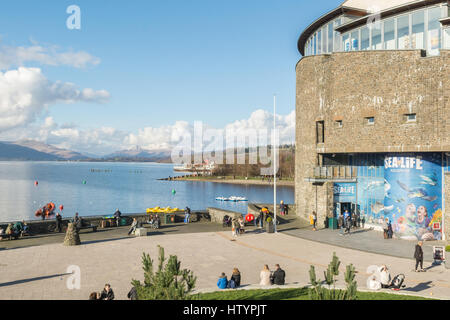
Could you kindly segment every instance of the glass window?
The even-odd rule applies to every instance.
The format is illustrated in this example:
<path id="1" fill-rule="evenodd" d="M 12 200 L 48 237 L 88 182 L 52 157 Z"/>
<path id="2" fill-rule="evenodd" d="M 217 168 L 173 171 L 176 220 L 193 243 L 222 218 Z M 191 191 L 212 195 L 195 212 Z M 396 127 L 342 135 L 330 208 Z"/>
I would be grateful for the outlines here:
<path id="1" fill-rule="evenodd" d="M 411 48 L 414 49 L 424 49 L 425 47 L 424 43 L 425 37 L 424 38 L 425 32 L 425 15 L 424 17 L 425 11 L 418 11 L 420 12 L 413 13 L 412 16 L 412 29 Z"/>
<path id="2" fill-rule="evenodd" d="M 333 38 L 334 30 L 333 23 L 330 23 L 328 26 L 328 45 L 327 52 L 331 53 L 332 52 L 334 51 L 333 44 Z"/>
<path id="3" fill-rule="evenodd" d="M 343 38 L 342 44 L 343 42 L 343 51 L 346 52 L 350 51 L 350 38 L 349 34 L 344 34 L 346 35 L 343 35 L 342 40 Z"/>
<path id="4" fill-rule="evenodd" d="M 317 42 L 318 44 L 317 49 L 318 47 L 317 51 L 317 54 L 321 54 L 322 52 L 322 34 L 321 30 L 320 30 L 317 35 Z"/>
<path id="5" fill-rule="evenodd" d="M 381 33 L 381 28 L 377 28 L 373 23 L 372 28 L 372 50 L 378 50 L 382 49 L 382 45 L 381 38 L 382 40 Z"/>
<path id="6" fill-rule="evenodd" d="M 339 32 L 335 31 L 334 34 L 334 50 L 335 52 L 339 52 L 342 51 L 341 45 L 342 45 L 341 35 Z M 336 28 L 341 25 L 341 19 L 337 19 L 334 24 Z"/>
<path id="7" fill-rule="evenodd" d="M 317 42 L 317 34 L 314 35 L 313 48 L 313 54 L 316 55 L 317 53 L 317 44 L 316 46 Z"/>
<path id="8" fill-rule="evenodd" d="M 449 49 L 450 49 L 450 27 L 449 27 L 445 29 L 444 30 L 444 48 Z"/>
<path id="9" fill-rule="evenodd" d="M 322 29 L 322 53 L 326 53 L 327 51 L 327 29 L 328 28 L 324 27 Z"/>
<path id="10" fill-rule="evenodd" d="M 358 51 L 359 49 L 359 30 L 358 30 L 351 33 L 351 51 Z"/>
<path id="11" fill-rule="evenodd" d="M 407 15 L 400 17 L 397 20 L 397 48 L 401 50 L 404 49 L 409 49 L 409 17 L 410 16 Z"/>
<path id="12" fill-rule="evenodd" d="M 370 30 L 367 26 L 363 28 L 361 30 L 361 50 L 370 50 Z"/>
<path id="13" fill-rule="evenodd" d="M 439 54 L 439 50 L 441 47 L 441 30 L 440 26 L 441 12 L 441 7 L 437 7 L 428 10 L 428 22 L 427 45 L 427 51 L 432 55 Z"/>
<path id="14" fill-rule="evenodd" d="M 384 49 L 389 50 L 394 50 L 395 48 L 395 20 L 393 19 L 389 19 L 384 22 Z"/>

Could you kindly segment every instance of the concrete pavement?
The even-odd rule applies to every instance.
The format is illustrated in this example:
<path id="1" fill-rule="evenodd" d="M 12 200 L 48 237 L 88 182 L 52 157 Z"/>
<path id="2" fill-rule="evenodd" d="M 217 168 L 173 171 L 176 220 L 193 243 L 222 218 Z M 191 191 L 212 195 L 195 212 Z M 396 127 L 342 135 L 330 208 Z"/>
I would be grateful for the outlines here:
<path id="1" fill-rule="evenodd" d="M 369 266 L 387 264 L 391 269 L 391 274 L 405 273 L 407 288 L 401 292 L 428 297 L 450 299 L 450 271 L 441 266 L 436 266 L 423 273 L 413 273 L 413 260 L 350 249 L 297 237 L 287 234 L 296 228 L 275 234 L 251 232 L 239 237 L 237 241 L 230 241 L 232 233 L 228 231 L 193 233 L 154 234 L 148 237 L 132 238 L 120 238 L 87 242 L 75 247 L 65 247 L 59 243 L 37 246 L 4 250 L 0 250 L 0 299 L 87 299 L 92 291 L 101 291 L 105 283 L 110 283 L 116 295 L 116 299 L 125 299 L 130 288 L 132 279 L 143 280 L 141 257 L 143 252 L 149 253 L 153 259 L 157 259 L 157 245 L 164 246 L 167 256 L 171 254 L 178 256 L 182 263 L 182 268 L 190 268 L 198 277 L 196 289 L 208 291 L 214 289 L 219 275 L 223 271 L 229 276 L 234 266 L 241 270 L 243 284 L 254 285 L 259 283 L 259 274 L 264 264 L 268 264 L 272 270 L 275 263 L 279 263 L 286 272 L 286 281 L 289 285 L 300 286 L 308 284 L 310 265 L 315 265 L 318 278 L 323 278 L 323 272 L 331 260 L 334 251 L 340 259 L 342 272 L 339 277 L 339 282 L 344 285 L 343 276 L 346 264 L 353 263 L 358 271 L 357 277 L 358 287 L 363 288 L 369 275 L 366 271 Z M 72 275 L 66 274 L 70 265 L 79 266 L 81 273 L 81 289 L 68 290 L 66 282 Z"/>

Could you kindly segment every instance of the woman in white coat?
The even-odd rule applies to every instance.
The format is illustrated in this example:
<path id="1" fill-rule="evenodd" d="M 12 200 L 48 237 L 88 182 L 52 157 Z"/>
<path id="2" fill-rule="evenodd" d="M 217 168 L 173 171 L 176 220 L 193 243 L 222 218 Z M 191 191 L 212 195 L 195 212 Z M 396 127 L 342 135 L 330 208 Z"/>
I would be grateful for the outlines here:
<path id="1" fill-rule="evenodd" d="M 270 286 L 271 284 L 270 278 L 271 274 L 270 270 L 269 269 L 268 265 L 264 265 L 264 267 L 260 274 L 260 280 L 261 278 L 260 285 L 263 286 Z"/>

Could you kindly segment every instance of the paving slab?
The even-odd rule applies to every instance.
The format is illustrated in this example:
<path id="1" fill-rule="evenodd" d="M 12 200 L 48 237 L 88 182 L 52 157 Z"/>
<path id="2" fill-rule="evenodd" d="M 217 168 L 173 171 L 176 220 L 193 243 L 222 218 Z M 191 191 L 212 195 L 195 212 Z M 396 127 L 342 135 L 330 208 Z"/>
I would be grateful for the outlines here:
<path id="1" fill-rule="evenodd" d="M 286 282 L 290 285 L 306 285 L 309 281 L 308 273 L 310 265 L 314 265 L 320 279 L 334 251 L 342 261 L 342 272 L 347 264 L 354 264 L 358 272 L 357 276 L 358 286 L 364 288 L 369 275 L 366 271 L 369 266 L 386 264 L 391 267 L 391 274 L 405 273 L 407 288 L 402 292 L 437 298 L 450 299 L 450 272 L 442 266 L 431 267 L 426 273 L 412 273 L 412 260 L 350 249 L 291 236 L 283 232 L 276 234 L 260 233 L 255 231 L 246 233 L 235 241 L 231 241 L 231 232 L 227 231 L 214 232 L 171 234 L 155 234 L 151 236 L 85 243 L 79 246 L 67 247 L 57 243 L 45 245 L 4 250 L 0 251 L 0 299 L 77 299 L 86 300 L 91 292 L 101 291 L 105 283 L 110 283 L 115 293 L 117 299 L 125 299 L 130 288 L 132 279 L 143 280 L 141 257 L 143 252 L 149 253 L 153 259 L 157 259 L 158 244 L 166 248 L 166 255 L 175 254 L 181 260 L 183 268 L 190 268 L 198 277 L 196 289 L 203 290 L 214 288 L 221 271 L 229 276 L 234 267 L 238 267 L 242 274 L 242 284 L 247 285 L 257 285 L 259 281 L 259 274 L 264 264 L 268 264 L 272 270 L 278 262 L 286 272 Z M 68 289 L 67 282 L 74 275 L 67 272 L 71 265 L 79 266 L 81 273 L 80 289 Z M 343 271 L 338 282 L 343 285 Z"/>

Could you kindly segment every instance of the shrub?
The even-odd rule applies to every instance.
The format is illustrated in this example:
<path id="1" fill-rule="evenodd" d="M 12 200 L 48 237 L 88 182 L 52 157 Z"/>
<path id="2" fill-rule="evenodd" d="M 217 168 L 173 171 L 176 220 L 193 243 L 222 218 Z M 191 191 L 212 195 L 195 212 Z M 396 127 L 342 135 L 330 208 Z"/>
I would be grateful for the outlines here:
<path id="1" fill-rule="evenodd" d="M 450 252 L 450 245 L 449 245 L 445 247 L 446 252 Z"/>
<path id="2" fill-rule="evenodd" d="M 143 253 L 142 260 L 144 275 L 144 284 L 137 280 L 132 280 L 132 285 L 136 288 L 138 300 L 185 300 L 190 299 L 189 294 L 194 289 L 197 278 L 194 276 L 192 271 L 185 269 L 181 269 L 181 263 L 176 256 L 171 255 L 166 263 L 163 247 L 158 246 L 159 250 L 159 261 L 156 273 L 153 267 L 153 261 L 148 254 Z"/>
<path id="3" fill-rule="evenodd" d="M 324 282 L 328 285 L 328 289 L 323 288 L 321 280 L 317 280 L 314 266 L 311 265 L 309 273 L 310 277 L 310 281 L 313 287 L 309 292 L 310 300 L 356 300 L 357 284 L 355 280 L 355 267 L 351 264 L 346 267 L 345 277 L 345 281 L 347 285 L 347 290 L 342 290 L 336 289 L 335 286 L 337 280 L 336 278 L 339 274 L 340 261 L 334 252 L 333 254 L 333 258 L 324 274 L 325 279 Z"/>

